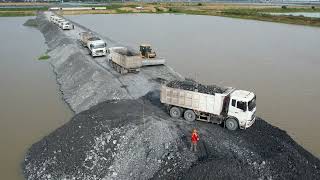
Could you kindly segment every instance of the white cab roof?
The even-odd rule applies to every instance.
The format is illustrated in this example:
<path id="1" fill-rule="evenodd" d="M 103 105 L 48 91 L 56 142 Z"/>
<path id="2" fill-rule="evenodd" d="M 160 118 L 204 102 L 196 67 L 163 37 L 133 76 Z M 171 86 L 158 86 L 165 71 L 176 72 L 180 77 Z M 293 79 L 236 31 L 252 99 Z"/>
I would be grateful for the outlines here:
<path id="1" fill-rule="evenodd" d="M 94 45 L 98 45 L 106 43 L 102 40 L 97 40 L 89 42 Z"/>
<path id="2" fill-rule="evenodd" d="M 243 90 L 236 90 L 234 91 L 233 91 L 230 95 L 232 99 L 235 99 L 248 102 L 249 101 L 255 97 L 253 96 L 255 96 L 253 92 L 251 92 Z"/>

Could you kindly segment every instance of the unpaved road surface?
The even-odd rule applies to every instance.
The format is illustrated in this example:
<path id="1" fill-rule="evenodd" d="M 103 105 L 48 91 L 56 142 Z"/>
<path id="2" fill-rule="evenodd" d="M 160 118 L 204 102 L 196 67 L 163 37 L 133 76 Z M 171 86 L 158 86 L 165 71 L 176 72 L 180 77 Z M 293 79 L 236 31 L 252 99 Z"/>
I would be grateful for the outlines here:
<path id="1" fill-rule="evenodd" d="M 270 125 L 263 120 L 258 118 L 254 125 L 250 129 L 231 132 L 217 125 L 200 122 L 186 122 L 182 119 L 171 119 L 159 101 L 159 84 L 164 81 L 182 79 L 179 75 L 165 66 L 143 68 L 139 74 L 131 74 L 122 77 L 106 65 L 105 58 L 91 58 L 77 42 L 77 33 L 83 31 L 84 27 L 77 25 L 75 31 L 63 32 L 54 25 L 47 21 L 47 15 L 40 14 L 37 18 L 39 29 L 43 34 L 49 47 L 50 62 L 54 69 L 65 100 L 77 114 L 67 123 L 30 147 L 23 163 L 23 171 L 26 179 L 191 179 L 320 179 L 320 161 L 296 143 L 283 131 Z M 198 152 L 190 152 L 190 136 L 192 128 L 198 128 L 200 137 Z M 109 45 L 117 42 L 105 37 Z"/>

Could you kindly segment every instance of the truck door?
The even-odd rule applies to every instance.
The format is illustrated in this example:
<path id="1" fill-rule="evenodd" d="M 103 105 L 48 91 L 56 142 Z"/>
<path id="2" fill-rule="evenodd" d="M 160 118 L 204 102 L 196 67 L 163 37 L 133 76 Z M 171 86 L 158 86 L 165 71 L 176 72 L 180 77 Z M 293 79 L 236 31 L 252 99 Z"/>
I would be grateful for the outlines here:
<path id="1" fill-rule="evenodd" d="M 246 116 L 246 111 L 247 109 L 246 102 L 241 101 L 237 101 L 234 99 L 232 99 L 230 104 L 229 109 L 228 115 L 231 116 L 235 117 L 240 121 L 242 121 Z"/>

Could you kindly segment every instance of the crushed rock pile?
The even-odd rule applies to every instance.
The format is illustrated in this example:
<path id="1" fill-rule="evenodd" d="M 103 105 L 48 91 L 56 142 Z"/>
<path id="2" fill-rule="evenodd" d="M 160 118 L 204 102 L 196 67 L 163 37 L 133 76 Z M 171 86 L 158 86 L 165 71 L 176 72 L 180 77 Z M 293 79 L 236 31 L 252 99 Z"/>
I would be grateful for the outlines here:
<path id="1" fill-rule="evenodd" d="M 210 94 L 213 95 L 216 93 L 223 93 L 228 89 L 220 87 L 219 87 L 215 85 L 204 85 L 196 82 L 192 80 L 186 80 L 182 81 L 178 80 L 173 80 L 167 84 L 167 86 L 173 88 L 177 88 L 192 91 L 196 91 L 202 93 Z"/>
<path id="2" fill-rule="evenodd" d="M 44 179 L 149 179 L 153 178 L 158 179 L 173 179 L 185 173 L 197 158 L 193 153 L 189 151 L 188 145 L 181 140 L 179 135 L 180 131 L 173 123 L 163 118 L 154 114 L 151 104 L 145 104 L 140 100 L 128 100 L 124 101 L 112 101 L 102 103 L 94 107 L 75 116 L 69 123 L 58 129 L 42 140 L 32 146 L 25 159 L 24 166 L 24 173 L 29 180 Z"/>

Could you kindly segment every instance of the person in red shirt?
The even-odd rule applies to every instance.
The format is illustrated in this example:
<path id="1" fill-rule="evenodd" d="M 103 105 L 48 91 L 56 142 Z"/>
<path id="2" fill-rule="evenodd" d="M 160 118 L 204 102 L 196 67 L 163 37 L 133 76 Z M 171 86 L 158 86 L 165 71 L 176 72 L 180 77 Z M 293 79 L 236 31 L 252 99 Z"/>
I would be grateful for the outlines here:
<path id="1" fill-rule="evenodd" d="M 197 150 L 197 144 L 199 140 L 199 136 L 196 129 L 193 129 L 193 131 L 191 137 L 191 151 L 192 151 L 196 152 Z"/>

